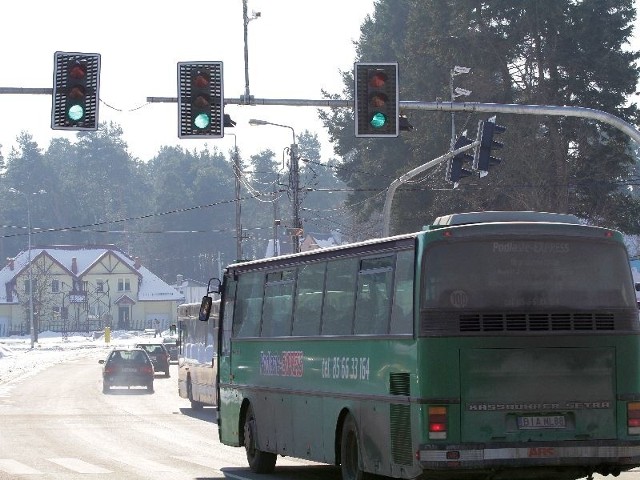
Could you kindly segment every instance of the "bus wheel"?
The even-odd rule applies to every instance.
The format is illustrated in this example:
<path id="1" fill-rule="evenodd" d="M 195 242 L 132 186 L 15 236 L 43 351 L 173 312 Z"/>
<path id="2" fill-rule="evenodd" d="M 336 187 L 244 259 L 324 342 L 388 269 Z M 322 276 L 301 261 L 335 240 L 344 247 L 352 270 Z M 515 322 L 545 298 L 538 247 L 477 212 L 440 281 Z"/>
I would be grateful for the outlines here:
<path id="1" fill-rule="evenodd" d="M 342 429 L 341 440 L 341 476 L 342 480 L 363 480 L 366 478 L 361 466 L 360 455 L 359 437 L 356 423 L 352 415 L 349 414 L 345 419 Z"/>
<path id="2" fill-rule="evenodd" d="M 276 454 L 259 450 L 256 446 L 256 418 L 251 405 L 249 405 L 247 410 L 243 429 L 244 435 L 244 443 L 247 459 L 251 470 L 255 473 L 273 473 L 276 462 Z"/>

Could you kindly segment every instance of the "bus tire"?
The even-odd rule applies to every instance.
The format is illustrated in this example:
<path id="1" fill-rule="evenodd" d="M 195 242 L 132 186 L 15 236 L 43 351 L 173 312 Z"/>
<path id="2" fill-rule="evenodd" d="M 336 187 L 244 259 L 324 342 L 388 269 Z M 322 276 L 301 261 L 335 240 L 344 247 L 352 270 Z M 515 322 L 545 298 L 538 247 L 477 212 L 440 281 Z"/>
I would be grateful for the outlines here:
<path id="1" fill-rule="evenodd" d="M 364 480 L 366 477 L 362 468 L 362 464 L 360 450 L 358 429 L 355 420 L 351 414 L 348 414 L 344 421 L 341 434 L 340 455 L 341 463 L 341 476 L 342 480 Z"/>
<path id="2" fill-rule="evenodd" d="M 277 457 L 275 453 L 261 451 L 256 446 L 257 421 L 250 403 L 247 409 L 243 428 L 244 438 L 244 443 L 246 454 L 250 469 L 255 473 L 267 474 L 274 472 Z"/>

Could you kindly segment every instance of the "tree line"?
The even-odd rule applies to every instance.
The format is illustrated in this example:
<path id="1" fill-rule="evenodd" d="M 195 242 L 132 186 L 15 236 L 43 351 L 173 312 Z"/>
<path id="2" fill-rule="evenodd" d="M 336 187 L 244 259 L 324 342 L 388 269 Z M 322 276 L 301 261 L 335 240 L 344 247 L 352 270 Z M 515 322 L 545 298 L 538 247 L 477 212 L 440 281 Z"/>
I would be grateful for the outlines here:
<path id="1" fill-rule="evenodd" d="M 173 146 L 162 146 L 152 160 L 143 163 L 128 152 L 121 126 L 114 124 L 101 124 L 96 132 L 78 132 L 75 141 L 55 137 L 45 149 L 41 148 L 27 131 L 17 137 L 17 145 L 0 162 L 0 190 L 2 233 L 0 240 L 0 258 L 10 258 L 28 247 L 28 214 L 31 218 L 31 241 L 34 246 L 59 245 L 115 245 L 130 256 L 140 258 L 145 266 L 169 283 L 174 283 L 177 275 L 205 282 L 227 264 L 236 261 L 236 195 L 233 151 L 223 152 L 217 149 L 187 150 Z M 242 255 L 244 259 L 262 258 L 265 254 L 269 239 L 273 238 L 274 215 L 278 215 L 284 230 L 291 217 L 289 170 L 276 153 L 265 150 L 245 160 L 239 150 L 241 189 Z M 345 196 L 343 183 L 335 177 L 335 160 L 320 162 L 320 145 L 316 134 L 306 131 L 298 136 L 300 157 L 300 188 L 303 198 L 303 222 L 307 232 L 325 232 L 332 229 L 345 231 L 351 228 L 346 211 L 341 211 Z"/>

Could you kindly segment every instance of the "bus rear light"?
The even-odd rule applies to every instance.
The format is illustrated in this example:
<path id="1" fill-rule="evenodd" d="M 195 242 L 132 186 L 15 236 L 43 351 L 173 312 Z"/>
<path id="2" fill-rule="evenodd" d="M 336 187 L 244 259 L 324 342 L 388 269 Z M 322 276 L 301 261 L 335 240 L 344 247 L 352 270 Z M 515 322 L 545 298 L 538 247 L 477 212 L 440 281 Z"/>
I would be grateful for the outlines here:
<path id="1" fill-rule="evenodd" d="M 428 419 L 429 439 L 447 439 L 447 411 L 446 407 L 428 407 Z"/>
<path id="2" fill-rule="evenodd" d="M 627 405 L 627 417 L 628 435 L 640 435 L 640 402 L 629 402 Z"/>

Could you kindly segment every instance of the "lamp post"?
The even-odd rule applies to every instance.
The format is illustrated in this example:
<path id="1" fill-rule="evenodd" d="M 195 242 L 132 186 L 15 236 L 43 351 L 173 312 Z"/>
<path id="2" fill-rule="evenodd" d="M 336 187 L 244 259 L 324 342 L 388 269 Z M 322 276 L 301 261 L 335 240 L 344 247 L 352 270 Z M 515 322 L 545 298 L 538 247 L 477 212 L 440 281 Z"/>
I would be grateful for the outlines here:
<path id="1" fill-rule="evenodd" d="M 29 289 L 29 311 L 30 333 L 30 344 L 32 349 L 34 347 L 35 339 L 35 330 L 33 312 L 33 275 L 32 268 L 31 245 L 31 237 L 32 229 L 30 209 L 30 195 L 46 194 L 46 190 L 40 190 L 29 194 L 18 190 L 14 188 L 9 188 L 8 191 L 12 193 L 22 195 L 25 197 L 27 205 L 28 229 L 28 267 Z"/>
<path id="2" fill-rule="evenodd" d="M 291 163 L 290 165 L 292 184 L 293 184 L 292 201 L 293 233 L 292 238 L 293 250 L 294 254 L 299 252 L 299 246 L 298 237 L 302 231 L 302 227 L 299 215 L 300 204 L 299 199 L 299 158 L 297 152 L 296 136 L 293 127 L 286 125 L 279 124 L 257 119 L 250 119 L 249 124 L 253 126 L 270 125 L 279 127 L 288 128 L 292 131 L 293 142 L 289 150 Z"/>
<path id="3" fill-rule="evenodd" d="M 242 237 L 241 214 L 240 187 L 240 177 L 241 173 L 237 143 L 236 134 L 230 133 L 226 134 L 234 136 L 234 149 L 233 154 L 235 185 L 235 199 L 236 243 L 236 247 L 237 251 L 236 256 L 236 261 L 242 261 Z"/>
<path id="4" fill-rule="evenodd" d="M 454 88 L 453 84 L 453 80 L 455 76 L 463 74 L 467 74 L 471 71 L 470 67 L 454 66 L 451 70 L 450 80 L 450 84 L 451 102 L 453 103 L 454 99 L 460 96 L 467 96 L 473 93 L 469 90 L 461 88 Z M 455 144 L 455 115 L 453 111 L 451 113 L 451 137 L 450 150 L 453 151 Z"/>

